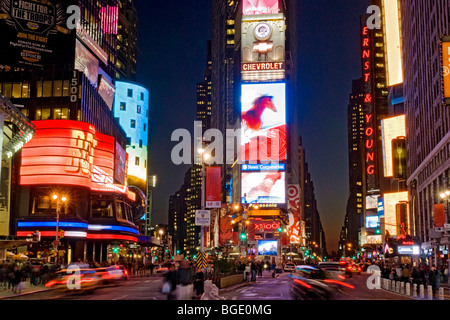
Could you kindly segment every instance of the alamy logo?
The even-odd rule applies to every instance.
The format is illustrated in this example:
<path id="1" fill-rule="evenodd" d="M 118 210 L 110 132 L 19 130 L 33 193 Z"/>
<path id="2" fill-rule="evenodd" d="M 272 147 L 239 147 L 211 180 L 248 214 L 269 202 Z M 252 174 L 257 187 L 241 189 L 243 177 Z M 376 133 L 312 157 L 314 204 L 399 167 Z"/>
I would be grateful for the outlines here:
<path id="1" fill-rule="evenodd" d="M 75 265 L 72 265 L 67 268 L 66 274 L 70 275 L 67 279 L 67 288 L 70 290 L 80 290 L 81 288 L 81 271 L 79 267 Z"/>
<path id="2" fill-rule="evenodd" d="M 375 265 L 372 265 L 367 268 L 367 274 L 371 274 L 368 278 L 366 282 L 367 288 L 371 290 L 376 289 L 381 289 L 381 272 L 379 267 Z"/>
<path id="3" fill-rule="evenodd" d="M 370 5 L 367 10 L 367 14 L 371 14 L 367 21 L 367 27 L 372 30 L 375 29 L 381 29 L 381 10 L 379 6 L 375 5 Z"/>

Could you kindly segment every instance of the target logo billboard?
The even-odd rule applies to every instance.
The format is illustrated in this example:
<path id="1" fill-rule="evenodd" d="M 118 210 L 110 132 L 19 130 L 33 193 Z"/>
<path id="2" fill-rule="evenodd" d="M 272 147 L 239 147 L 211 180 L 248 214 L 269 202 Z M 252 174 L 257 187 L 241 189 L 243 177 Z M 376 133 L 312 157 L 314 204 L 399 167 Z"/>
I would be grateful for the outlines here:
<path id="1" fill-rule="evenodd" d="M 289 219 L 288 232 L 289 238 L 291 243 L 300 243 L 300 185 L 288 185 L 287 189 L 288 205 L 288 215 Z"/>

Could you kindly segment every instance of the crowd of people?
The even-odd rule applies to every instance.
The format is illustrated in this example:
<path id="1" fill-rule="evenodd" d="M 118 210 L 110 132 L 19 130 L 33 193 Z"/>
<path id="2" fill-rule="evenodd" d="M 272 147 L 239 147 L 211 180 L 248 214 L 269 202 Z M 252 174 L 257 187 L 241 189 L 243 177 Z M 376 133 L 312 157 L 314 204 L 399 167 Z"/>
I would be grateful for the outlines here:
<path id="1" fill-rule="evenodd" d="M 24 285 L 22 284 L 29 280 L 30 284 L 35 286 L 46 283 L 58 271 L 59 267 L 41 262 L 34 263 L 27 261 L 8 261 L 4 260 L 1 265 L 0 272 L 0 290 L 9 290 L 19 294 Z"/>
<path id="2" fill-rule="evenodd" d="M 163 292 L 167 294 L 167 300 L 199 300 L 204 292 L 205 273 L 200 269 L 196 270 L 194 264 L 186 260 L 182 260 L 178 268 L 176 269 L 174 264 L 170 266 L 169 271 L 165 275 L 165 284 L 168 290 Z"/>
<path id="3" fill-rule="evenodd" d="M 413 284 L 417 284 L 417 286 L 423 285 L 426 286 L 431 285 L 434 295 L 442 284 L 440 283 L 446 283 L 448 280 L 448 268 L 437 267 L 433 266 L 429 266 L 424 264 L 417 267 L 413 267 L 412 265 L 405 264 L 401 264 L 393 265 L 385 264 L 381 269 L 381 274 L 382 278 Z"/>

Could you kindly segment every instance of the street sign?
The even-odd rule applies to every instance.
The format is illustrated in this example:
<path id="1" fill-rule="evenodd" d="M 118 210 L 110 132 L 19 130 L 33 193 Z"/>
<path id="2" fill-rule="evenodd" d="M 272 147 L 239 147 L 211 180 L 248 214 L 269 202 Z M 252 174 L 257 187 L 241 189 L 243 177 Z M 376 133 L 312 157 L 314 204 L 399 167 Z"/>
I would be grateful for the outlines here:
<path id="1" fill-rule="evenodd" d="M 210 226 L 211 224 L 211 211 L 209 210 L 196 210 L 195 215 L 195 225 L 198 226 Z"/>
<path id="2" fill-rule="evenodd" d="M 207 267 L 207 264 L 206 253 L 199 252 L 197 256 L 197 267 L 198 269 L 202 269 Z"/>

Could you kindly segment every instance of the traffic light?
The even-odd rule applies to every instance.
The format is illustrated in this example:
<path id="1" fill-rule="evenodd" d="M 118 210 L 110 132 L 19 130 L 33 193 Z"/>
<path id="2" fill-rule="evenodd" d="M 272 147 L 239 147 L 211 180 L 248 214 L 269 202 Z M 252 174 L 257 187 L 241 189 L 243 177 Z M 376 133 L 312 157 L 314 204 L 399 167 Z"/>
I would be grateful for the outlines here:
<path id="1" fill-rule="evenodd" d="M 381 234 L 381 230 L 380 229 L 376 229 L 375 233 L 377 234 Z"/>
<path id="2" fill-rule="evenodd" d="M 279 227 L 278 230 L 278 232 L 282 232 L 283 228 L 281 227 Z"/>
<path id="3" fill-rule="evenodd" d="M 64 237 L 65 233 L 65 231 L 64 230 L 60 230 L 59 233 L 60 233 L 59 237 L 62 238 Z"/>
<path id="4" fill-rule="evenodd" d="M 242 241 L 246 240 L 246 233 L 245 232 L 241 232 L 240 237 L 240 238 Z"/>
<path id="5" fill-rule="evenodd" d="M 115 247 L 114 246 L 113 251 L 114 253 L 118 253 L 119 252 L 119 248 Z"/>

